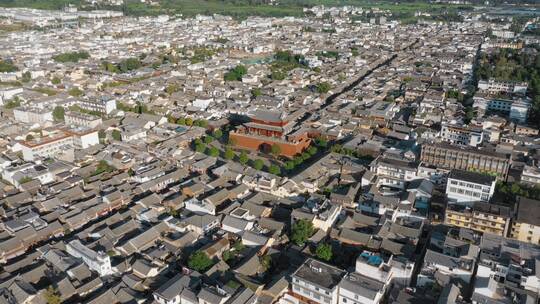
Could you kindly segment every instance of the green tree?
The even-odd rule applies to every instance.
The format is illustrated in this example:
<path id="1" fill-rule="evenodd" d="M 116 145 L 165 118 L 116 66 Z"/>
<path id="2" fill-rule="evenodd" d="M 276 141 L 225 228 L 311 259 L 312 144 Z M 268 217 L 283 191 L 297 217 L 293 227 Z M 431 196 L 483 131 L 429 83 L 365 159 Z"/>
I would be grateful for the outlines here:
<path id="1" fill-rule="evenodd" d="M 251 90 L 251 93 L 254 98 L 255 98 L 262 95 L 262 92 L 260 88 L 255 88 Z"/>
<path id="2" fill-rule="evenodd" d="M 186 122 L 185 118 L 181 117 L 183 118 L 179 118 L 176 122 L 177 124 L 182 125 L 186 125 Z"/>
<path id="3" fill-rule="evenodd" d="M 244 151 L 242 151 L 239 157 L 239 162 L 244 165 L 248 163 L 249 159 L 249 158 L 246 152 Z"/>
<path id="4" fill-rule="evenodd" d="M 298 156 L 294 157 L 293 161 L 295 164 L 297 166 L 303 163 L 303 158 L 301 156 Z"/>
<path id="5" fill-rule="evenodd" d="M 32 134 L 28 134 L 25 138 L 26 141 L 30 141 L 34 140 L 34 136 Z"/>
<path id="6" fill-rule="evenodd" d="M 222 255 L 222 260 L 225 262 L 227 262 L 232 259 L 234 255 L 232 254 L 230 250 L 225 250 Z"/>
<path id="7" fill-rule="evenodd" d="M 105 139 L 106 135 L 106 132 L 105 131 L 101 129 L 101 130 L 98 131 L 98 138 L 101 139 Z"/>
<path id="8" fill-rule="evenodd" d="M 271 268 L 272 264 L 272 259 L 270 255 L 265 255 L 260 258 L 260 263 L 264 270 L 264 271 L 268 271 Z"/>
<path id="9" fill-rule="evenodd" d="M 18 181 L 19 184 L 23 184 L 29 182 L 33 180 L 32 178 L 28 176 L 25 176 L 20 179 Z"/>
<path id="10" fill-rule="evenodd" d="M 223 134 L 223 133 L 220 129 L 216 129 L 215 131 L 214 129 L 213 136 L 218 139 L 222 138 Z"/>
<path id="11" fill-rule="evenodd" d="M 190 255 L 188 259 L 188 267 L 199 272 L 203 272 L 210 268 L 211 267 L 213 263 L 211 259 L 202 251 L 199 250 Z"/>
<path id="12" fill-rule="evenodd" d="M 322 148 L 326 148 L 328 144 L 328 143 L 324 138 L 320 137 L 316 139 L 315 142 L 316 145 Z"/>
<path id="13" fill-rule="evenodd" d="M 83 95 L 83 91 L 77 88 L 73 88 L 69 90 L 68 89 L 68 94 L 71 96 L 78 97 Z"/>
<path id="14" fill-rule="evenodd" d="M 317 148 L 312 146 L 308 148 L 307 153 L 308 153 L 312 156 L 315 156 L 313 155 L 317 154 Z"/>
<path id="15" fill-rule="evenodd" d="M 199 127 L 206 128 L 208 126 L 208 122 L 207 121 L 203 119 L 199 119 L 194 122 L 194 125 Z"/>
<path id="16" fill-rule="evenodd" d="M 22 82 L 26 83 L 30 81 L 31 81 L 32 77 L 30 72 L 28 71 L 27 71 L 23 73 L 21 79 Z"/>
<path id="17" fill-rule="evenodd" d="M 214 157 L 218 157 L 219 155 L 219 149 L 215 147 L 212 147 L 208 149 L 208 155 Z"/>
<path id="18" fill-rule="evenodd" d="M 269 173 L 276 175 L 280 175 L 281 173 L 281 168 L 279 166 L 275 165 L 271 165 L 269 168 Z"/>
<path id="19" fill-rule="evenodd" d="M 188 117 L 188 118 L 185 119 L 185 125 L 190 126 L 194 125 L 193 124 L 193 119 Z"/>
<path id="20" fill-rule="evenodd" d="M 279 145 L 275 144 L 274 143 L 271 147 L 270 151 L 273 155 L 277 156 L 281 154 L 281 147 Z"/>
<path id="21" fill-rule="evenodd" d="M 234 68 L 226 73 L 224 76 L 224 80 L 227 81 L 241 81 L 243 76 L 246 74 L 247 74 L 247 69 L 246 67 L 242 65 L 239 65 Z"/>
<path id="22" fill-rule="evenodd" d="M 52 114 L 54 120 L 57 121 L 64 121 L 65 110 L 64 107 L 60 106 L 56 106 L 53 111 Z"/>
<path id="23" fill-rule="evenodd" d="M 4 73 L 5 72 L 9 73 L 18 71 L 19 70 L 17 66 L 15 66 L 11 60 L 4 60 L 0 59 L 0 73 Z"/>
<path id="24" fill-rule="evenodd" d="M 280 71 L 272 71 L 270 76 L 272 80 L 284 80 L 286 76 L 286 74 L 284 72 Z"/>
<path id="25" fill-rule="evenodd" d="M 204 141 L 206 144 L 210 144 L 214 139 L 212 136 L 208 135 L 204 137 Z"/>
<path id="26" fill-rule="evenodd" d="M 51 83 L 57 85 L 61 83 L 61 79 L 60 78 L 55 76 L 55 78 L 54 76 L 51 80 Z"/>
<path id="27" fill-rule="evenodd" d="M 229 160 L 234 158 L 235 157 L 235 153 L 234 152 L 231 148 L 227 148 L 225 151 L 224 156 L 224 158 Z"/>
<path id="28" fill-rule="evenodd" d="M 253 161 L 253 168 L 255 168 L 257 170 L 262 170 L 263 166 L 264 168 L 264 163 L 261 159 L 257 159 Z"/>
<path id="29" fill-rule="evenodd" d="M 44 298 L 45 298 L 47 304 L 59 304 L 62 302 L 61 299 L 60 295 L 57 289 L 50 285 L 46 290 L 44 294 Z"/>
<path id="30" fill-rule="evenodd" d="M 196 144 L 195 146 L 195 150 L 200 153 L 204 153 L 206 149 L 206 146 L 204 144 L 200 143 L 201 144 Z"/>
<path id="31" fill-rule="evenodd" d="M 174 84 L 170 84 L 166 87 L 165 92 L 170 95 L 178 91 L 179 89 L 178 85 Z"/>
<path id="32" fill-rule="evenodd" d="M 121 132 L 118 130 L 113 130 L 111 133 L 112 138 L 117 141 L 121 141 L 122 139 Z"/>
<path id="33" fill-rule="evenodd" d="M 294 223 L 292 228 L 291 239 L 296 245 L 300 246 L 304 246 L 305 242 L 312 236 L 314 231 L 313 225 L 310 220 L 309 222 L 307 219 L 300 219 Z"/>
<path id="34" fill-rule="evenodd" d="M 316 249 L 316 256 L 320 259 L 326 261 L 330 261 L 333 255 L 332 248 L 330 244 L 324 243 L 319 243 L 319 244 Z"/>
<path id="35" fill-rule="evenodd" d="M 294 161 L 287 161 L 285 164 L 285 169 L 288 170 L 293 170 L 295 168 L 295 164 Z"/>
<path id="36" fill-rule="evenodd" d="M 325 94 L 329 92 L 331 88 L 331 86 L 330 84 L 326 82 L 321 82 L 323 83 L 319 83 L 316 87 L 317 92 L 321 94 Z"/>

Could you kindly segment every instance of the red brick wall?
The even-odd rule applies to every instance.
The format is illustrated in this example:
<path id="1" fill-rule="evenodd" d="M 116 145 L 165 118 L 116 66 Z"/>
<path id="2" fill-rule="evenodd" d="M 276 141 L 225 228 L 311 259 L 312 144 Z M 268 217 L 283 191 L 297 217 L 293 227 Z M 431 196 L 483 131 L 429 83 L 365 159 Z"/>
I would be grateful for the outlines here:
<path id="1" fill-rule="evenodd" d="M 246 134 L 231 133 L 230 132 L 230 136 L 234 141 L 236 146 L 247 149 L 254 150 L 258 150 L 261 145 L 264 144 L 272 145 L 276 144 L 280 146 L 281 150 L 281 155 L 291 158 L 298 154 L 300 154 L 309 147 L 311 141 L 309 139 L 296 143 L 285 143 L 273 141 L 271 137 L 266 139 L 252 137 Z"/>

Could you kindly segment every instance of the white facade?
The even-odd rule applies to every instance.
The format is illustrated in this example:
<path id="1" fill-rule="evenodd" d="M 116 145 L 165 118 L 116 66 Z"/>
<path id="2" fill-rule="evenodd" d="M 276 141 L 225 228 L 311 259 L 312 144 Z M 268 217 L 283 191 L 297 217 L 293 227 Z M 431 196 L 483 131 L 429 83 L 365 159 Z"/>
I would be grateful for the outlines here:
<path id="1" fill-rule="evenodd" d="M 527 121 L 529 111 L 531 107 L 531 102 L 527 100 L 523 99 L 520 99 L 513 102 L 510 108 L 510 112 L 509 117 L 510 119 L 519 123 L 523 123 Z"/>
<path id="2" fill-rule="evenodd" d="M 21 144 L 23 156 L 23 159 L 27 161 L 33 161 L 42 158 L 54 157 L 57 155 L 61 154 L 70 149 L 73 149 L 73 141 L 72 137 L 68 135 L 64 135 L 53 138 L 49 140 L 45 140 L 40 142 L 22 142 Z"/>
<path id="3" fill-rule="evenodd" d="M 396 188 L 404 189 L 406 185 L 406 182 L 411 181 L 417 178 L 417 168 L 410 163 L 406 161 L 393 159 L 389 158 L 378 158 L 373 162 L 373 166 L 371 167 L 371 171 L 375 173 L 378 178 L 377 182 L 377 186 L 388 186 Z"/>
<path id="4" fill-rule="evenodd" d="M 471 205 L 475 202 L 480 201 L 488 202 L 494 194 L 495 186 L 495 179 L 488 185 L 471 181 L 464 180 L 455 178 L 449 176 L 447 182 L 446 193 L 448 197 L 449 202 L 458 203 L 467 205 Z"/>
<path id="5" fill-rule="evenodd" d="M 471 146 L 476 147 L 482 143 L 483 139 L 483 134 L 482 129 L 471 128 L 449 124 L 443 123 L 440 134 L 443 140 L 454 144 L 463 145 L 467 145 Z"/>
<path id="6" fill-rule="evenodd" d="M 527 183 L 533 185 L 540 185 L 540 168 L 532 166 L 525 166 L 522 172 L 521 178 L 521 182 Z"/>
<path id="7" fill-rule="evenodd" d="M 83 245 L 79 240 L 74 240 L 67 244 L 66 245 L 66 251 L 71 255 L 77 258 L 81 258 L 86 265 L 91 269 L 99 273 L 100 276 L 105 276 L 113 274 L 113 273 L 109 256 L 103 252 L 96 252 Z"/>
<path id="8" fill-rule="evenodd" d="M 100 144 L 99 143 L 99 138 L 98 131 L 93 131 L 91 132 L 75 133 L 73 135 L 73 144 L 76 149 L 86 149 L 92 146 Z"/>
<path id="9" fill-rule="evenodd" d="M 31 141 L 25 141 L 21 142 L 21 148 L 23 155 L 23 159 L 27 161 L 33 161 L 42 158 L 54 157 L 65 153 L 70 150 L 77 149 L 85 149 L 91 146 L 99 144 L 98 131 L 92 130 L 88 131 L 82 130 L 66 131 L 62 130 L 58 130 L 46 137 L 39 138 Z"/>
<path id="10" fill-rule="evenodd" d="M 3 106 L 5 101 L 12 99 L 14 96 L 23 92 L 23 88 L 19 87 L 14 87 L 16 88 L 1 88 L 0 91 L 0 106 Z"/>
<path id="11" fill-rule="evenodd" d="M 65 123 L 66 125 L 75 126 L 79 126 L 91 128 L 95 128 L 99 126 L 102 122 L 101 118 L 93 115 L 76 112 L 72 111 L 69 111 L 65 113 L 64 117 Z"/>
<path id="12" fill-rule="evenodd" d="M 97 100 L 79 100 L 74 103 L 74 105 L 76 105 L 85 110 L 97 112 L 105 114 L 109 114 L 113 111 L 116 110 L 116 101 L 113 99 L 99 99 Z"/>
<path id="13" fill-rule="evenodd" d="M 29 124 L 35 124 L 44 125 L 49 122 L 53 122 L 52 110 L 48 109 L 43 109 L 27 107 L 20 107 L 13 110 L 15 120 L 21 122 Z"/>

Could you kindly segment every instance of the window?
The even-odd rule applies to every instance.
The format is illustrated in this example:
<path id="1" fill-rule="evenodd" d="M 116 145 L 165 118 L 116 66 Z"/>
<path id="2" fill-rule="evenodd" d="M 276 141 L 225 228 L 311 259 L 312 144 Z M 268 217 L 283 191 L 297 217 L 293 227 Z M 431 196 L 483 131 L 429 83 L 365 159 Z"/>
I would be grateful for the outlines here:
<path id="1" fill-rule="evenodd" d="M 347 299 L 345 298 L 344 297 L 342 302 L 344 303 L 347 303 Z"/>

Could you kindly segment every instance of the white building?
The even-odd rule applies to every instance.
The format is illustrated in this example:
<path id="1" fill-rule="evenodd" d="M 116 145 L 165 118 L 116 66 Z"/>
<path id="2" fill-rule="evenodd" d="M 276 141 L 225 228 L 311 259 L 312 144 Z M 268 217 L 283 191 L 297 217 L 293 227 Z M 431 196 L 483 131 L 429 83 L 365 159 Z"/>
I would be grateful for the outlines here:
<path id="1" fill-rule="evenodd" d="M 75 101 L 72 105 L 76 105 L 85 110 L 89 111 L 98 112 L 104 114 L 109 114 L 113 111 L 116 110 L 116 102 L 114 99 L 102 98 L 101 99 L 93 100 L 79 100 Z"/>
<path id="2" fill-rule="evenodd" d="M 352 304 L 356 303 L 363 304 L 379 304 L 385 293 L 387 286 L 383 283 L 365 276 L 355 273 L 351 273 L 343 278 L 339 285 L 339 297 L 338 304 Z"/>
<path id="3" fill-rule="evenodd" d="M 478 84 L 478 89 L 482 91 L 488 92 L 491 94 L 495 94 L 503 92 L 504 93 L 514 93 L 525 94 L 527 90 L 528 84 L 525 82 L 511 82 L 497 81 L 493 79 L 486 80 L 480 80 Z"/>
<path id="4" fill-rule="evenodd" d="M 72 135 L 73 141 L 73 145 L 75 149 L 86 149 L 92 146 L 99 144 L 99 137 L 98 132 L 99 131 L 85 128 L 79 128 L 75 129 L 70 129 L 69 133 Z"/>
<path id="5" fill-rule="evenodd" d="M 3 106 L 5 102 L 11 99 L 17 95 L 23 92 L 23 88 L 19 87 L 10 87 L 6 88 L 0 88 L 0 106 Z"/>
<path id="6" fill-rule="evenodd" d="M 528 117 L 529 111 L 531 107 L 531 103 L 530 100 L 524 99 L 520 99 L 513 101 L 510 108 L 509 115 L 510 120 L 520 123 L 522 123 L 526 122 Z"/>
<path id="7" fill-rule="evenodd" d="M 65 124 L 71 126 L 80 126 L 90 128 L 97 128 L 102 123 L 102 119 L 99 117 L 93 115 L 72 111 L 67 111 L 64 116 Z"/>
<path id="8" fill-rule="evenodd" d="M 394 188 L 404 189 L 406 185 L 406 182 L 411 181 L 417 178 L 417 167 L 414 163 L 404 160 L 381 156 L 374 160 L 370 165 L 370 170 L 377 174 L 377 186 L 386 186 Z"/>
<path id="9" fill-rule="evenodd" d="M 540 185 L 540 168 L 535 166 L 530 166 L 526 165 L 523 170 L 522 173 L 521 178 L 521 182 L 526 183 L 532 185 Z"/>
<path id="10" fill-rule="evenodd" d="M 292 291 L 296 297 L 306 303 L 305 299 L 309 299 L 312 303 L 327 304 L 338 304 L 338 298 L 339 284 L 346 273 L 345 271 L 338 268 L 310 258 L 305 261 L 303 265 L 298 268 L 292 275 Z"/>
<path id="11" fill-rule="evenodd" d="M 53 120 L 52 110 L 45 108 L 45 109 L 34 107 L 19 107 L 14 109 L 13 114 L 14 112 L 14 119 L 17 121 L 29 124 L 35 124 L 44 125 L 49 122 L 52 122 Z"/>
<path id="12" fill-rule="evenodd" d="M 483 139 L 483 130 L 480 128 L 456 125 L 456 124 L 443 123 L 441 129 L 440 135 L 443 140 L 454 144 L 461 145 L 467 145 L 471 146 L 476 147 L 482 143 Z"/>
<path id="13" fill-rule="evenodd" d="M 489 202 L 489 201 L 494 193 L 495 188 L 496 178 L 492 176 L 468 171 L 452 170 L 448 177 L 446 191 L 449 203 L 455 203 L 467 205 L 472 207 L 474 203 L 480 201 Z"/>
<path id="14" fill-rule="evenodd" d="M 105 276 L 113 274 L 113 272 L 109 256 L 103 252 L 96 252 L 92 250 L 84 245 L 78 240 L 74 240 L 67 244 L 66 245 L 66 251 L 71 255 L 77 258 L 81 258 L 86 265 L 91 269 L 99 273 L 100 276 Z"/>
<path id="15" fill-rule="evenodd" d="M 74 129 L 70 130 L 56 130 L 45 136 L 30 140 L 20 142 L 23 155 L 23 159 L 27 161 L 33 161 L 42 158 L 54 157 L 65 153 L 70 150 L 77 149 L 85 149 L 91 146 L 99 144 L 98 132 L 94 130 L 80 129 Z"/>

